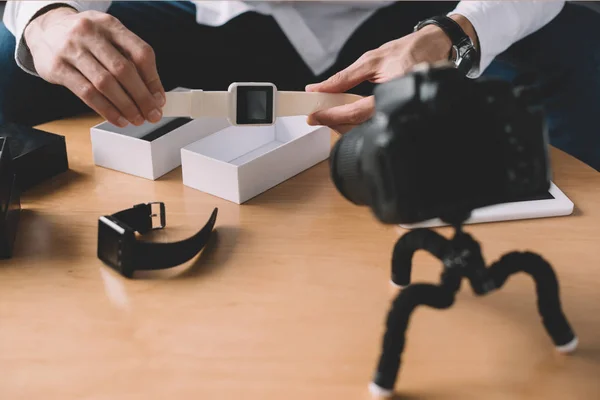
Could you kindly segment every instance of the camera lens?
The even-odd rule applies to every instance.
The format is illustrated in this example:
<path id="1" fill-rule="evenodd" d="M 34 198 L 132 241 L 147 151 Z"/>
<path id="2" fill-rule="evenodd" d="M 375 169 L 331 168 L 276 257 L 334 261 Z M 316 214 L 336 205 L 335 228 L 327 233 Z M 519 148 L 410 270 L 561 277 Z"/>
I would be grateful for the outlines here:
<path id="1" fill-rule="evenodd" d="M 336 143 L 333 148 L 330 155 L 330 169 L 332 180 L 340 193 L 349 201 L 357 205 L 365 205 L 369 204 L 369 196 L 367 188 L 363 179 L 360 159 L 363 145 L 364 132 L 358 127 L 342 136 Z"/>

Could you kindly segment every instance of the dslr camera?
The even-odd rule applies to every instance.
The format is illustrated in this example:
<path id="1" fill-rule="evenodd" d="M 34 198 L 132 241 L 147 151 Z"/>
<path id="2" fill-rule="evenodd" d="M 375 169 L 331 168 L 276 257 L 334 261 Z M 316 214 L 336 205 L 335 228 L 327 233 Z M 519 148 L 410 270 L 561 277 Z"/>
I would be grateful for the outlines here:
<path id="1" fill-rule="evenodd" d="M 378 85 L 375 89 L 375 114 L 371 119 L 342 136 L 332 148 L 330 159 L 331 178 L 338 190 L 346 199 L 355 204 L 369 206 L 381 223 L 394 224 L 416 223 L 436 217 L 453 224 L 467 219 L 471 211 L 481 207 L 544 195 L 550 186 L 550 176 L 545 118 L 534 87 L 514 85 L 505 81 L 489 79 L 474 80 L 467 78 L 451 65 L 419 67 L 403 77 Z"/>
<path id="2" fill-rule="evenodd" d="M 499 290 L 513 274 L 525 272 L 535 280 L 538 310 L 545 328 L 559 353 L 568 353 L 576 349 L 578 340 L 561 307 L 558 279 L 551 265 L 539 255 L 531 252 L 510 252 L 488 265 L 483 256 L 480 245 L 462 226 L 473 210 L 481 207 L 543 196 L 550 186 L 545 116 L 538 102 L 540 94 L 533 86 L 520 86 L 497 80 L 469 80 L 454 66 L 420 67 L 408 75 L 375 87 L 376 112 L 370 120 L 347 133 L 333 146 L 330 161 L 332 178 L 338 190 L 352 203 L 369 206 L 380 221 L 389 224 L 410 224 L 437 218 L 454 226 L 454 236 L 448 238 L 430 229 L 409 230 L 395 242 L 391 259 L 391 282 L 400 289 L 391 304 L 386 320 L 378 363 L 369 387 L 373 394 L 390 396 L 394 389 L 406 342 L 406 332 L 411 315 L 419 305 L 446 310 L 453 305 L 463 279 L 468 280 L 475 294 L 481 296 Z M 425 250 L 441 261 L 443 269 L 439 284 L 412 283 L 413 257 L 418 250 Z"/>

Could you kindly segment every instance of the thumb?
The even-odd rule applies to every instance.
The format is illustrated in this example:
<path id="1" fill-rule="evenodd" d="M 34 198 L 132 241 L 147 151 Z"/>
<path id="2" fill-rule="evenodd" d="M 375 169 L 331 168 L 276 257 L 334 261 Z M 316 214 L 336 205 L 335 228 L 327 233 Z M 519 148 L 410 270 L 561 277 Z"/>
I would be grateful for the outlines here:
<path id="1" fill-rule="evenodd" d="M 318 92 L 341 93 L 351 89 L 363 82 L 369 80 L 376 75 L 376 71 L 378 64 L 376 58 L 369 53 L 365 53 L 364 55 L 351 65 L 345 69 L 335 74 L 328 79 L 322 82 L 306 86 L 306 92 Z"/>

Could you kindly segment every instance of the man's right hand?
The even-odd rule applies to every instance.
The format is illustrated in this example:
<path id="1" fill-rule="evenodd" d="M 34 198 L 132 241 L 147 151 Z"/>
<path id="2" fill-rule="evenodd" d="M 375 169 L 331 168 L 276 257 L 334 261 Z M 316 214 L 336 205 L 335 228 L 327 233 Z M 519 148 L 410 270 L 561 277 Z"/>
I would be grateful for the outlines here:
<path id="1" fill-rule="evenodd" d="M 36 69 L 39 75 L 48 82 L 65 86 L 89 106 L 111 123 L 124 128 L 129 122 L 139 127 L 146 120 L 150 122 L 158 122 L 162 117 L 162 107 L 165 102 L 165 92 L 158 75 L 154 51 L 150 46 L 120 23 L 117 19 L 105 13 L 89 11 L 79 13 L 70 7 L 61 7 L 50 11 L 36 18 L 29 24 L 24 33 L 24 38 L 31 52 Z"/>

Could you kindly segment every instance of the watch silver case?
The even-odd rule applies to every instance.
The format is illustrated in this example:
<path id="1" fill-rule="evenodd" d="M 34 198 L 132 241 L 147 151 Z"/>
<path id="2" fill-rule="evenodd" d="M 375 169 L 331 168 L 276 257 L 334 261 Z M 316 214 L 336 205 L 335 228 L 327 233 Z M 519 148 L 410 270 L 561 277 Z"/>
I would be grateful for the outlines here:
<path id="1" fill-rule="evenodd" d="M 452 44 L 452 53 L 448 59 L 458 68 L 460 68 L 462 63 L 465 61 L 467 55 L 471 54 L 475 51 L 475 47 L 470 38 L 466 38 L 457 45 Z M 470 69 L 470 71 L 476 68 L 476 60 L 471 60 L 473 64 Z"/>

